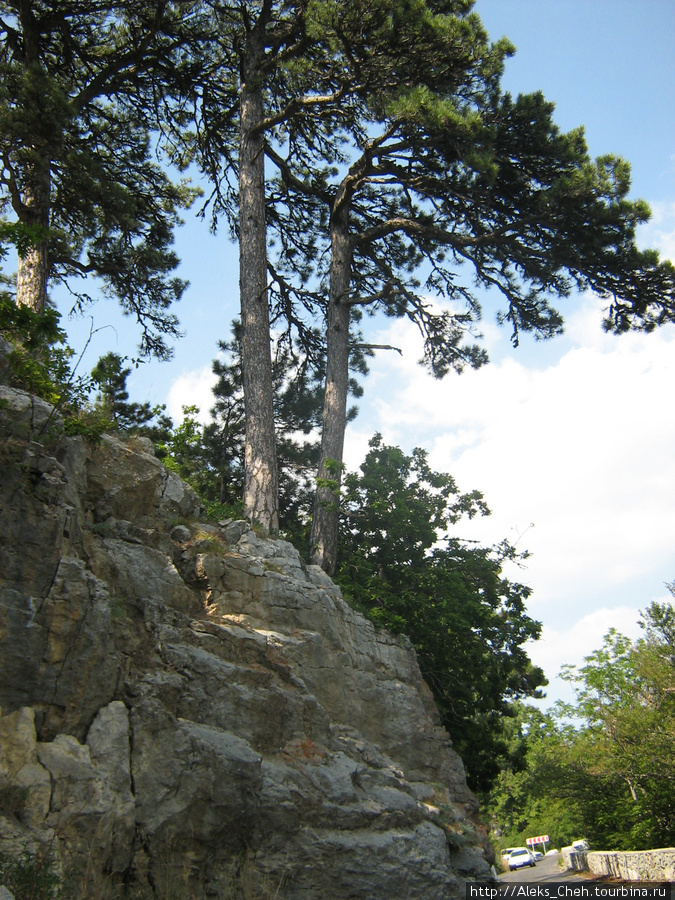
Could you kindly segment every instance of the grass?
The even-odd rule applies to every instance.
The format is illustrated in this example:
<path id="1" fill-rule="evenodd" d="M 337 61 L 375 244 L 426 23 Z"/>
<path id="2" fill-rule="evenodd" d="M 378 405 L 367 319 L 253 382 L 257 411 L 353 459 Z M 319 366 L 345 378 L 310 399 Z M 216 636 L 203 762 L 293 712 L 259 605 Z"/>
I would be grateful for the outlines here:
<path id="1" fill-rule="evenodd" d="M 23 853 L 17 860 L 4 856 L 0 857 L 0 882 L 14 894 L 15 900 L 57 900 L 63 896 L 61 883 L 56 864 L 50 848 L 43 848 L 36 854 Z"/>

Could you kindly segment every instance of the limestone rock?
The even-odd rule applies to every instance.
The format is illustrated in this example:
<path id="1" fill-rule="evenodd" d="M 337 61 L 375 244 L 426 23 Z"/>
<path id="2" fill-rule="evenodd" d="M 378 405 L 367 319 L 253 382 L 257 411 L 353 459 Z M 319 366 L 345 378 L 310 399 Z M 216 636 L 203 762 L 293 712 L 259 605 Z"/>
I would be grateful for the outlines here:
<path id="1" fill-rule="evenodd" d="M 12 810 L 0 810 L 0 851 L 18 854 L 50 846 L 75 899 L 101 895 L 121 900 L 248 895 L 300 900 L 368 898 L 372 900 L 437 900 L 463 896 L 465 879 L 490 879 L 487 844 L 461 763 L 442 728 L 410 643 L 377 628 L 349 607 L 332 581 L 318 567 L 306 566 L 290 543 L 261 539 L 245 522 L 175 524 L 200 512 L 195 494 L 155 458 L 148 442 L 105 437 L 97 447 L 63 435 L 35 441 L 34 421 L 48 419 L 50 411 L 15 393 L 1 420 L 13 452 L 0 477 L 0 707 L 0 781 L 17 799 Z"/>
<path id="2" fill-rule="evenodd" d="M 104 435 L 100 445 L 91 456 L 87 469 L 88 502 L 93 506 L 95 518 L 99 521 L 112 517 L 142 524 L 145 518 L 160 514 L 190 516 L 198 514 L 201 505 L 193 490 L 182 482 L 176 474 L 168 471 L 143 442 L 126 443 L 110 435 Z"/>
<path id="3" fill-rule="evenodd" d="M 71 735 L 59 734 L 52 742 L 37 743 L 37 755 L 41 764 L 49 773 L 53 787 L 47 823 L 55 829 L 66 848 L 70 867 L 85 872 L 93 856 L 103 871 L 118 873 L 126 871 L 131 861 L 131 848 L 135 831 L 135 803 L 131 788 L 129 730 L 128 713 L 122 703 L 114 702 L 100 710 L 90 729 L 86 743 L 82 744 Z"/>
<path id="4" fill-rule="evenodd" d="M 64 729 L 83 738 L 96 712 L 114 697 L 120 666 L 113 642 L 108 594 L 104 586 L 85 566 L 83 560 L 63 556 L 60 560 L 45 598 L 26 596 L 16 589 L 3 590 L 0 596 L 0 612 L 3 616 L 8 639 L 0 658 L 0 702 L 3 707 L 16 708 L 29 705 L 39 711 L 39 727 L 43 736 L 53 736 Z"/>
<path id="5" fill-rule="evenodd" d="M 44 825 L 49 809 L 51 797 L 51 781 L 47 770 L 38 762 L 34 714 L 32 708 L 23 708 L 0 718 L 0 785 L 13 785 L 22 792 L 16 794 L 17 806 L 13 812 L 17 815 L 29 826 L 39 831 Z"/>
<path id="6" fill-rule="evenodd" d="M 34 396 L 0 383 L 0 427 L 6 438 L 10 437 L 16 440 L 33 440 L 37 435 L 38 439 L 50 425 L 54 431 L 61 431 L 63 426 L 62 418 L 50 404 Z"/>

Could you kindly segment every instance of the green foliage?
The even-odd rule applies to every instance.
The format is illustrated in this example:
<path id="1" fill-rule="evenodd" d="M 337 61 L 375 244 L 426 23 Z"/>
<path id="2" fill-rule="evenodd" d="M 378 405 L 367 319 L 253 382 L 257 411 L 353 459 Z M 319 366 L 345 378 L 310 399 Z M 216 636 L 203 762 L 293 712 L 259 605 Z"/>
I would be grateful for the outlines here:
<path id="1" fill-rule="evenodd" d="M 184 480 L 192 485 L 196 490 L 208 483 L 210 473 L 206 465 L 202 437 L 202 427 L 198 419 L 200 410 L 196 405 L 183 406 L 183 420 L 170 434 L 167 441 L 160 445 L 160 454 L 166 467 L 175 472 Z"/>
<path id="2" fill-rule="evenodd" d="M 2 237 L 16 244 L 20 255 L 36 244 L 43 249 L 44 280 L 67 282 L 80 308 L 91 302 L 90 287 L 77 290 L 77 280 L 94 275 L 102 279 L 103 291 L 119 299 L 125 312 L 135 318 L 141 328 L 141 352 L 165 357 L 171 353 L 164 336 L 178 336 L 177 320 L 168 310 L 187 285 L 173 273 L 179 261 L 171 247 L 180 211 L 190 205 L 196 193 L 184 183 L 174 182 L 155 157 L 159 96 L 170 106 L 171 84 L 180 71 L 179 48 L 186 44 L 191 3 L 149 5 L 132 0 L 108 4 L 66 0 L 56 3 L 3 4 L 0 38 L 0 136 L 3 147 L 3 169 L 0 181 L 0 214 L 8 210 L 17 222 L 4 226 Z M 36 309 L 43 309 L 46 299 L 43 286 L 42 295 L 22 298 Z"/>
<path id="3" fill-rule="evenodd" d="M 564 676 L 575 687 L 576 703 L 563 708 L 560 712 L 580 718 L 584 724 L 571 746 L 575 751 L 575 774 L 581 784 L 601 784 L 605 791 L 594 793 L 594 802 L 586 809 L 588 835 L 610 839 L 618 849 L 647 849 L 660 846 L 672 846 L 675 841 L 675 660 L 672 624 L 675 619 L 674 606 L 653 604 L 641 615 L 646 636 L 633 643 L 613 629 L 607 634 L 602 648 L 589 656 L 581 668 L 565 667 Z M 616 811 L 608 810 L 605 798 L 609 795 L 615 799 Z"/>
<path id="4" fill-rule="evenodd" d="M 506 579 L 502 573 L 503 563 L 523 558 L 507 543 L 491 548 L 468 546 L 458 539 L 440 535 L 464 516 L 489 513 L 479 492 L 460 494 L 451 476 L 430 470 L 425 452 L 417 448 L 409 457 L 397 447 L 386 446 L 378 434 L 370 442 L 371 448 L 358 474 L 347 475 L 342 507 L 343 524 L 336 579 L 348 597 L 376 623 L 409 636 L 416 649 L 422 673 L 432 690 L 444 724 L 465 764 L 472 787 L 485 791 L 497 773 L 501 741 L 500 722 L 512 699 L 535 695 L 545 680 L 542 671 L 532 665 L 522 645 L 539 635 L 540 626 L 524 612 L 529 589 Z"/>
<path id="5" fill-rule="evenodd" d="M 60 315 L 56 310 L 49 308 L 42 314 L 37 314 L 28 307 L 17 305 L 8 295 L 0 296 L 0 334 L 13 346 L 8 358 L 10 369 L 10 384 L 34 394 L 53 404 L 62 403 L 70 399 L 76 389 L 71 383 L 70 361 L 74 352 L 65 344 L 66 336 L 60 325 Z"/>
<path id="6" fill-rule="evenodd" d="M 319 450 L 314 434 L 321 421 L 322 368 L 299 345 L 283 334 L 273 345 L 274 416 L 277 439 L 277 453 L 279 472 L 280 531 L 301 550 L 306 544 Z M 245 423 L 241 360 L 240 325 L 236 320 L 232 326 L 232 340 L 219 342 L 221 356 L 212 363 L 217 380 L 213 390 L 215 401 L 211 413 L 213 421 L 203 429 L 204 456 L 213 475 L 208 487 L 202 486 L 202 499 L 239 506 L 243 492 Z"/>
<path id="7" fill-rule="evenodd" d="M 218 522 L 230 519 L 235 520 L 244 518 L 243 504 L 241 500 L 231 503 L 223 503 L 206 499 L 203 503 L 203 514 L 206 521 L 211 522 Z"/>
<path id="8" fill-rule="evenodd" d="M 57 900 L 62 897 L 61 882 L 57 871 L 55 862 L 50 853 L 48 848 L 44 848 L 35 854 L 24 853 L 19 859 L 12 859 L 6 856 L 0 856 L 0 883 L 4 884 L 12 893 L 16 900 Z"/>
<path id="9" fill-rule="evenodd" d="M 8 355 L 11 385 L 42 398 L 56 407 L 62 415 L 66 434 L 84 436 L 89 442 L 97 442 L 105 431 L 117 430 L 127 434 L 139 434 L 158 442 L 167 439 L 172 426 L 163 406 L 151 407 L 149 403 L 129 403 L 126 381 L 131 369 L 122 367 L 123 360 L 116 354 L 110 352 L 99 360 L 90 378 L 75 378 L 72 363 L 74 352 L 66 343 L 66 333 L 60 326 L 60 314 L 50 307 L 40 314 L 26 306 L 17 304 L 8 296 L 0 296 L 0 334 L 12 345 Z M 95 403 L 88 401 L 92 386 L 98 387 L 99 395 Z"/>
<path id="10" fill-rule="evenodd" d="M 147 437 L 158 444 L 168 440 L 172 427 L 171 419 L 165 414 L 166 406 L 151 406 L 149 402 L 142 403 L 130 402 L 126 384 L 127 378 L 132 371 L 130 367 L 123 367 L 124 360 L 117 354 L 110 352 L 99 359 L 91 374 L 93 386 L 98 389 L 95 408 L 110 426 L 126 434 L 135 434 Z"/>
<path id="11" fill-rule="evenodd" d="M 226 519 L 238 519 L 243 517 L 243 506 L 240 494 L 240 483 L 230 484 L 224 457 L 233 451 L 229 446 L 221 447 L 213 439 L 213 426 L 203 426 L 199 419 L 199 408 L 193 405 L 183 407 L 183 420 L 167 433 L 164 440 L 157 445 L 156 452 L 168 469 L 175 472 L 195 490 L 202 501 L 205 517 L 209 521 L 217 522 Z"/>
<path id="12" fill-rule="evenodd" d="M 4 258 L 6 251 L 2 244 L 7 243 L 14 245 L 20 257 L 24 257 L 29 249 L 37 245 L 48 236 L 47 230 L 38 225 L 32 224 L 26 224 L 19 222 L 12 222 L 0 221 L 0 259 Z"/>
<path id="13" fill-rule="evenodd" d="M 99 443 L 103 435 L 113 429 L 110 418 L 106 411 L 95 407 L 77 405 L 66 409 L 63 421 L 65 434 L 72 436 L 78 435 L 83 437 L 88 443 L 95 445 Z"/>
<path id="14" fill-rule="evenodd" d="M 327 474 L 332 477 L 325 478 L 317 477 L 316 482 L 318 488 L 327 488 L 334 497 L 336 506 L 339 507 L 342 474 L 346 471 L 346 467 L 344 463 L 330 458 L 323 459 L 323 466 Z"/>
<path id="15" fill-rule="evenodd" d="M 488 794 L 484 796 L 484 818 L 499 835 L 499 848 L 524 845 L 526 838 L 538 834 L 549 834 L 552 846 L 566 846 L 585 833 L 581 806 L 571 797 L 559 797 L 555 785 L 565 776 L 560 754 L 564 738 L 559 732 L 557 722 L 552 715 L 517 702 L 502 723 L 502 733 L 505 751 L 501 760 L 501 769 Z"/>
<path id="16" fill-rule="evenodd" d="M 104 356 L 93 370 L 91 379 L 75 377 L 72 364 L 74 352 L 66 343 L 66 333 L 60 326 L 60 314 L 50 307 L 40 314 L 25 305 L 16 304 L 9 296 L 0 296 L 0 334 L 13 346 L 8 354 L 11 385 L 42 398 L 57 408 L 62 415 L 66 434 L 84 436 L 88 441 L 97 442 L 104 432 L 113 430 L 144 435 L 156 441 L 166 438 L 172 423 L 164 414 L 164 407 L 152 407 L 148 404 L 127 403 L 126 379 L 131 370 L 122 368 L 122 359 L 112 352 Z M 88 402 L 92 385 L 98 386 L 100 393 L 96 403 Z"/>
<path id="17" fill-rule="evenodd" d="M 566 840 L 584 834 L 596 849 L 654 849 L 675 843 L 675 725 L 675 609 L 672 604 L 653 603 L 640 617 L 646 636 L 634 642 L 612 628 L 605 637 L 602 647 L 587 656 L 581 667 L 565 666 L 562 675 L 575 688 L 576 702 L 558 705 L 548 717 L 533 711 L 523 714 L 516 730 L 512 752 L 490 795 L 487 811 L 502 830 L 505 842 L 515 842 L 525 834 L 546 831 Z M 532 727 L 538 716 L 543 727 Z"/>

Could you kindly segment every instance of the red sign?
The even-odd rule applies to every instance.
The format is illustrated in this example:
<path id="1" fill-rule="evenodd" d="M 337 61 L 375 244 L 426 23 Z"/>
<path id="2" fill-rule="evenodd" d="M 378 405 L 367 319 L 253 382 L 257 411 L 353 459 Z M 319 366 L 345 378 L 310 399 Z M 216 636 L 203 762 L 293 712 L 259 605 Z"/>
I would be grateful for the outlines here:
<path id="1" fill-rule="evenodd" d="M 549 836 L 544 834 L 543 836 L 535 837 L 526 839 L 526 844 L 529 845 L 544 844 L 549 842 Z"/>

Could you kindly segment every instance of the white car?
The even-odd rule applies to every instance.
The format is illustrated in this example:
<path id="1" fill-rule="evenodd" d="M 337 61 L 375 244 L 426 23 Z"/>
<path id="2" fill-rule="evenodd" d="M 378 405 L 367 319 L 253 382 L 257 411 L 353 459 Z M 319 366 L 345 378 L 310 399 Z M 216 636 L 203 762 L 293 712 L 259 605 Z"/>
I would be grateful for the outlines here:
<path id="1" fill-rule="evenodd" d="M 513 849 L 507 860 L 510 871 L 526 866 L 534 867 L 536 862 L 530 850 L 524 847 Z"/>

